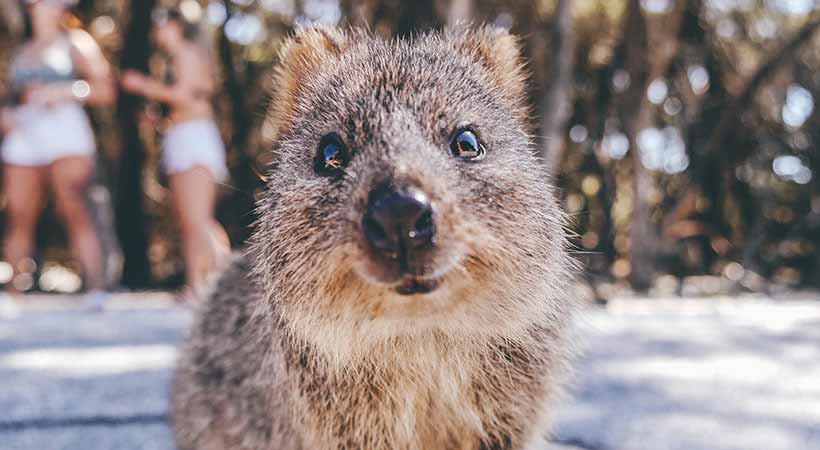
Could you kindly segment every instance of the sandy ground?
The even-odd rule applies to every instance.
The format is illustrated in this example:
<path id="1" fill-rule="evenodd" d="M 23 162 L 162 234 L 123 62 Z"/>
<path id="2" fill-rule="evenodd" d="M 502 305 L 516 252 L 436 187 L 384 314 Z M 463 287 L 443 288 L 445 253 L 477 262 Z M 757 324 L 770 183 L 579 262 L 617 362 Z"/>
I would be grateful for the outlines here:
<path id="1" fill-rule="evenodd" d="M 615 301 L 605 308 L 587 310 L 579 324 L 579 340 L 585 341 L 585 354 L 577 365 L 573 396 L 559 410 L 557 426 L 558 449 L 641 450 L 820 450 L 820 298 L 773 300 L 760 299 L 652 300 Z M 0 448 L 7 450 L 173 450 L 171 435 L 165 423 L 169 377 L 177 346 L 191 320 L 189 312 L 172 304 L 166 294 L 129 294 L 117 296 L 104 314 L 84 311 L 76 300 L 66 297 L 29 298 L 17 319 L 0 319 Z"/>

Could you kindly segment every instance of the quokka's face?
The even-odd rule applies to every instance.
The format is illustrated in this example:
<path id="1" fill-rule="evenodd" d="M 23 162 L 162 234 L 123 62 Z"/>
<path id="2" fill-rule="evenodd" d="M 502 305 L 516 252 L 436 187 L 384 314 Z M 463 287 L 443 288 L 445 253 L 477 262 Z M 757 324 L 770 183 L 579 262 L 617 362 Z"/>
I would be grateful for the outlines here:
<path id="1" fill-rule="evenodd" d="M 359 320 L 442 319 L 471 313 L 495 316 L 515 311 L 513 291 L 539 291 L 563 256 L 560 220 L 539 161 L 533 156 L 525 122 L 524 89 L 514 40 L 507 34 L 485 29 L 431 35 L 408 41 L 388 42 L 361 34 L 344 34 L 323 30 L 303 30 L 285 50 L 268 128 L 274 133 L 275 168 L 271 173 L 270 194 L 262 206 L 261 232 L 257 235 L 257 251 L 269 264 L 262 265 L 268 288 L 285 294 L 299 309 L 321 315 Z"/>

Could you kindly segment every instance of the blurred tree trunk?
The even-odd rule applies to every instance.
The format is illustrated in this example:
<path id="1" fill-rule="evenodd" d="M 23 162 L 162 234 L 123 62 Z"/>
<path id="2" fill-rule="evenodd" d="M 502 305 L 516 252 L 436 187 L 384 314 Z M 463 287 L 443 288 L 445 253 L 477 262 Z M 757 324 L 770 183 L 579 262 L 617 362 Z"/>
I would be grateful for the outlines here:
<path id="1" fill-rule="evenodd" d="M 440 27 L 444 23 L 437 15 L 437 0 L 420 0 L 412 1 L 390 0 L 341 0 L 343 16 L 347 18 L 349 24 L 355 26 L 366 27 L 384 36 L 408 36 L 414 33 Z"/>
<path id="2" fill-rule="evenodd" d="M 809 185 L 806 208 L 808 211 L 801 221 L 803 230 L 799 230 L 803 236 L 809 236 L 809 240 L 814 250 L 807 259 L 808 270 L 803 274 L 803 282 L 816 288 L 820 288 L 820 151 L 815 150 L 805 153 L 807 164 L 813 175 Z M 820 107 L 815 106 L 811 116 L 806 123 L 812 138 L 812 142 L 820 142 Z M 805 84 L 808 86 L 815 74 L 811 67 L 804 67 L 801 74 Z"/>
<path id="3" fill-rule="evenodd" d="M 7 34 L 17 39 L 22 35 L 24 25 L 22 11 L 20 3 L 18 0 L 0 0 L 0 16 L 2 16 L 2 23 L 8 32 Z"/>
<path id="4" fill-rule="evenodd" d="M 473 17 L 474 4 L 473 0 L 449 0 L 449 1 L 446 7 L 446 21 L 447 25 L 452 26 L 461 23 L 468 23 Z"/>
<path id="5" fill-rule="evenodd" d="M 650 222 L 650 207 L 648 198 L 653 182 L 650 175 L 642 165 L 638 143 L 638 133 L 649 125 L 650 115 L 646 92 L 651 81 L 650 66 L 649 32 L 648 25 L 639 0 L 629 0 L 623 33 L 624 44 L 625 70 L 629 77 L 629 87 L 621 98 L 621 121 L 626 135 L 629 141 L 629 154 L 632 170 L 632 217 L 630 227 L 630 281 L 634 289 L 641 291 L 650 288 L 654 274 L 654 257 L 656 246 L 656 240 Z"/>
<path id="6" fill-rule="evenodd" d="M 249 106 L 246 94 L 255 81 L 250 79 L 247 73 L 242 73 L 236 68 L 237 64 L 232 45 L 225 32 L 224 23 L 219 32 L 218 50 L 224 76 L 225 89 L 230 99 L 231 109 L 230 120 L 232 133 L 228 142 L 228 151 L 233 153 L 231 172 L 232 189 L 227 195 L 227 201 L 221 202 L 220 214 L 233 242 L 245 242 L 250 235 L 253 224 L 256 218 L 254 192 L 263 184 L 254 169 L 254 161 L 247 152 L 252 132 L 256 122 L 251 112 L 255 110 Z M 226 3 L 227 19 L 233 17 L 234 11 L 231 3 Z"/>
<path id="7" fill-rule="evenodd" d="M 541 156 L 550 172 L 554 173 L 559 170 L 565 142 L 564 133 L 567 122 L 571 114 L 571 98 L 574 64 L 575 38 L 572 19 L 573 9 L 573 0 L 558 0 L 548 32 L 550 37 L 549 44 L 550 74 L 545 87 L 540 108 L 542 119 L 540 126 L 540 131 L 543 141 L 540 151 Z"/>
<path id="8" fill-rule="evenodd" d="M 357 27 L 364 27 L 366 28 L 371 26 L 376 2 L 372 0 L 341 0 L 340 5 L 343 11 L 343 17 L 345 17 L 349 25 Z"/>
<path id="9" fill-rule="evenodd" d="M 151 279 L 150 265 L 147 254 L 148 244 L 147 225 L 144 215 L 142 180 L 145 151 L 140 137 L 138 125 L 143 103 L 140 97 L 120 92 L 117 108 L 117 120 L 121 132 L 123 149 L 117 180 L 115 214 L 117 231 L 122 247 L 124 258 L 122 285 L 131 288 L 147 287 Z M 148 72 L 148 62 L 151 52 L 150 42 L 151 12 L 155 4 L 155 0 L 132 0 L 130 4 L 130 22 L 125 30 L 121 63 L 121 69 L 132 69 L 144 72 Z"/>
<path id="10" fill-rule="evenodd" d="M 599 229 L 591 231 L 598 233 L 600 241 L 596 249 L 603 261 L 593 268 L 607 279 L 611 276 L 610 269 L 618 252 L 614 246 L 615 222 L 612 214 L 616 192 L 616 174 L 608 155 L 596 144 L 604 140 L 607 129 L 608 112 L 612 107 L 613 99 L 615 95 L 612 80 L 617 68 L 613 62 L 596 69 L 589 66 L 589 59 L 585 57 L 590 51 L 589 41 L 585 42 L 579 41 L 576 47 L 576 60 L 579 65 L 578 72 L 592 74 L 593 94 L 586 97 L 578 94 L 576 101 L 575 112 L 577 119 L 589 127 L 588 150 L 590 163 L 587 169 L 601 179 L 601 187 L 597 194 L 602 218 Z"/>
<path id="11" fill-rule="evenodd" d="M 88 22 L 89 16 L 93 11 L 96 5 L 96 0 L 79 0 L 74 7 L 72 11 L 76 14 L 87 24 Z"/>
<path id="12" fill-rule="evenodd" d="M 621 97 L 620 119 L 629 141 L 630 149 L 629 154 L 632 170 L 632 218 L 630 226 L 630 283 L 635 290 L 644 291 L 652 286 L 660 243 L 658 231 L 651 221 L 651 195 L 655 189 L 653 175 L 643 166 L 638 140 L 641 131 L 651 126 L 652 106 L 647 97 L 647 90 L 652 81 L 666 74 L 677 51 L 678 35 L 685 5 L 683 1 L 670 12 L 658 18 L 651 24 L 642 7 L 640 0 L 629 0 L 623 29 L 625 69 L 629 77 L 629 86 Z"/>
<path id="13" fill-rule="evenodd" d="M 395 33 L 399 36 L 408 36 L 418 32 L 440 27 L 443 23 L 435 13 L 436 9 L 434 0 L 397 1 L 402 7 L 394 9 L 396 21 Z"/>
<path id="14" fill-rule="evenodd" d="M 106 286 L 112 287 L 120 282 L 122 276 L 123 256 L 115 225 L 114 208 L 112 204 L 111 187 L 112 174 L 114 167 L 110 158 L 106 158 L 105 144 L 104 140 L 100 139 L 102 126 L 96 111 L 91 108 L 86 107 L 98 145 L 98 151 L 96 156 L 95 173 L 87 192 L 86 203 L 93 219 L 101 249 L 101 258 Z M 93 18 L 98 6 L 98 0 L 80 0 L 72 10 L 84 24 L 88 25 Z"/>

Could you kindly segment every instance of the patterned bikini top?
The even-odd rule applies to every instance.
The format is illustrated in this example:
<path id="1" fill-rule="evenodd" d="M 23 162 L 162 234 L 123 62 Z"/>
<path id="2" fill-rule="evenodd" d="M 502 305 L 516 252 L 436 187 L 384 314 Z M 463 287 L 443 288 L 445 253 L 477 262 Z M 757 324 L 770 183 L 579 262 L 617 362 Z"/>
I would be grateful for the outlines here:
<path id="1" fill-rule="evenodd" d="M 28 86 L 35 83 L 46 84 L 76 80 L 77 75 L 75 65 L 72 56 L 72 44 L 64 35 L 42 49 L 34 50 L 30 48 L 19 53 L 12 64 L 10 80 L 12 90 L 19 94 Z"/>

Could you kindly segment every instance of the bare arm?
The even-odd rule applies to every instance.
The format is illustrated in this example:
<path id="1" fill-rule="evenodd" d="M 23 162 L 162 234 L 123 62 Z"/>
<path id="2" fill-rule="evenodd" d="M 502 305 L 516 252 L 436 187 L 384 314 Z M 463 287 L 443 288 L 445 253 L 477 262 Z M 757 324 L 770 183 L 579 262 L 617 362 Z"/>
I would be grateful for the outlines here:
<path id="1" fill-rule="evenodd" d="M 126 91 L 143 96 L 152 100 L 172 106 L 183 104 L 189 100 L 189 98 L 184 90 L 177 84 L 173 85 L 169 85 L 144 75 L 138 72 L 129 70 L 124 73 L 122 80 L 123 87 Z"/>
<path id="2" fill-rule="evenodd" d="M 213 76 L 205 58 L 195 48 L 176 55 L 173 61 L 173 70 L 176 75 L 176 82 L 172 85 L 164 83 L 134 71 L 127 71 L 124 75 L 122 81 L 123 87 L 128 91 L 171 106 L 183 106 L 197 100 L 201 96 L 210 96 L 213 91 Z"/>
<path id="3" fill-rule="evenodd" d="M 11 109 L 5 106 L 0 106 L 0 134 L 6 134 L 13 130 L 15 126 L 13 115 Z"/>
<path id="4" fill-rule="evenodd" d="M 206 55 L 202 52 L 195 48 L 190 48 L 186 51 L 181 52 L 172 59 L 173 71 L 176 76 L 176 81 L 172 86 L 135 71 L 127 71 L 123 74 L 122 81 L 123 88 L 129 92 L 137 94 L 158 102 L 167 104 L 172 107 L 184 108 L 211 96 L 214 90 L 214 83 L 213 70 Z"/>
<path id="5" fill-rule="evenodd" d="M 79 73 L 88 86 L 87 92 L 81 89 L 78 93 L 77 86 L 73 86 L 72 96 L 81 98 L 87 103 L 102 106 L 112 104 L 116 97 L 111 67 L 97 43 L 89 34 L 81 30 L 73 30 L 68 34 L 74 53 L 74 57 Z"/>

